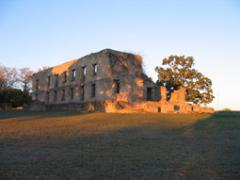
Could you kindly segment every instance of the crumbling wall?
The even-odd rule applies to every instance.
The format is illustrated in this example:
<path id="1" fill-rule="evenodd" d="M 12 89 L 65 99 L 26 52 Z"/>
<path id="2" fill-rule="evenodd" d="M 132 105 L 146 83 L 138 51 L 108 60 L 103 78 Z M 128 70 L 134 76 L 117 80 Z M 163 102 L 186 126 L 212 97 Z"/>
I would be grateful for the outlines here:
<path id="1" fill-rule="evenodd" d="M 114 51 L 109 54 L 111 65 L 112 75 L 112 79 L 115 80 L 119 80 L 120 82 L 121 91 L 117 94 L 113 94 L 115 101 L 122 101 L 132 103 L 136 101 L 142 101 L 144 92 L 143 87 L 143 79 L 142 75 L 143 71 L 142 66 L 142 61 L 140 56 L 135 55 L 127 53 L 123 53 Z"/>
<path id="2" fill-rule="evenodd" d="M 143 73 L 142 63 L 142 59 L 140 56 L 108 49 L 105 50 L 85 56 L 45 70 L 34 74 L 32 99 L 39 103 L 37 103 L 32 105 L 32 109 L 46 109 L 50 110 L 57 109 L 69 110 L 74 109 L 84 112 L 100 111 L 111 112 L 150 112 L 173 113 L 182 112 L 180 113 L 193 112 L 212 112 L 212 109 L 189 105 L 185 101 L 185 96 L 186 90 L 182 88 L 173 92 L 170 99 L 167 100 L 167 89 L 155 83 Z M 119 92 L 116 92 L 116 81 L 120 83 Z M 94 74 L 94 65 L 97 65 L 97 72 Z M 95 93 L 93 93 L 93 87 L 95 86 Z"/>
<path id="3" fill-rule="evenodd" d="M 30 106 L 30 110 L 33 111 L 46 111 L 46 107 L 45 103 L 38 101 L 32 101 L 32 102 Z"/>

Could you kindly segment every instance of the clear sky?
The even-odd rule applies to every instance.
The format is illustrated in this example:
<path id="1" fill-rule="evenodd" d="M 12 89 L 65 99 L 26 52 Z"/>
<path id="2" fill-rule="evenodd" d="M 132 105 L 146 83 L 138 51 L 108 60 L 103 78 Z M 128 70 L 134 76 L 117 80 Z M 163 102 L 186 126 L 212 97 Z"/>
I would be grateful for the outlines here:
<path id="1" fill-rule="evenodd" d="M 39 0 L 0 0 L 0 63 L 7 66 L 14 67 L 29 67 L 35 70 L 40 67 L 45 66 L 53 66 L 57 64 L 62 63 L 73 58 L 80 57 L 92 52 L 107 48 L 137 53 L 143 56 L 145 69 L 147 74 L 156 80 L 157 75 L 154 71 L 155 66 L 160 65 L 163 58 L 172 54 L 191 56 L 195 57 L 195 67 L 201 72 L 212 79 L 214 93 L 216 97 L 212 105 L 217 109 L 227 107 L 240 111 L 240 6 L 240 0 L 135 0 Z"/>

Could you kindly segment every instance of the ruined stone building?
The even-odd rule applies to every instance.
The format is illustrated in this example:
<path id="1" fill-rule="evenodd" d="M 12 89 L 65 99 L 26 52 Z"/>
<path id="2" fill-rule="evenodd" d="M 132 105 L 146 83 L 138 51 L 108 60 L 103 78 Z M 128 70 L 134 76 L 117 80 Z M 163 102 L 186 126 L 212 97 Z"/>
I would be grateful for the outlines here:
<path id="1" fill-rule="evenodd" d="M 84 112 L 98 111 L 111 112 L 167 112 L 189 112 L 194 111 L 194 107 L 185 102 L 185 90 L 183 89 L 173 92 L 171 98 L 167 101 L 165 87 L 161 87 L 152 81 L 151 78 L 147 77 L 143 71 L 141 57 L 137 55 L 129 53 L 121 52 L 109 49 L 106 49 L 99 52 L 90 54 L 81 58 L 75 59 L 42 71 L 38 72 L 33 75 L 33 87 L 32 98 L 34 101 L 32 109 L 48 109 L 46 110 L 59 109 L 68 110 L 75 109 Z"/>

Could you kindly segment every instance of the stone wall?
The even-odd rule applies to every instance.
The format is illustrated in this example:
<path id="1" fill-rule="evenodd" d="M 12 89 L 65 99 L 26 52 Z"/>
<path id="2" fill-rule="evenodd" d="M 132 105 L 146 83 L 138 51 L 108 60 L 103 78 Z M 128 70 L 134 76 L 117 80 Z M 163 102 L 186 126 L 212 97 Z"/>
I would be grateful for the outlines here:
<path id="1" fill-rule="evenodd" d="M 90 54 L 81 58 L 75 59 L 67 62 L 39 72 L 33 75 L 33 89 L 32 98 L 35 102 L 32 106 L 32 110 L 70 110 L 72 109 L 84 112 L 100 111 L 111 112 L 151 112 L 174 113 L 201 112 L 205 111 L 210 113 L 211 109 L 204 108 L 190 105 L 185 102 L 185 96 L 186 90 L 182 88 L 173 92 L 169 101 L 167 98 L 167 91 L 165 87 L 161 87 L 144 74 L 142 66 L 142 61 L 141 57 L 130 53 L 121 52 L 109 49 L 106 49 L 99 52 Z"/>
<path id="2" fill-rule="evenodd" d="M 70 61 L 34 74 L 33 87 L 32 99 L 52 105 L 74 103 L 82 103 L 100 101 L 108 99 L 131 102 L 143 100 L 143 89 L 142 66 L 140 57 L 132 54 L 107 49 L 96 53 L 94 53 L 81 58 Z M 116 82 L 119 82 L 119 92 L 116 92 Z"/>

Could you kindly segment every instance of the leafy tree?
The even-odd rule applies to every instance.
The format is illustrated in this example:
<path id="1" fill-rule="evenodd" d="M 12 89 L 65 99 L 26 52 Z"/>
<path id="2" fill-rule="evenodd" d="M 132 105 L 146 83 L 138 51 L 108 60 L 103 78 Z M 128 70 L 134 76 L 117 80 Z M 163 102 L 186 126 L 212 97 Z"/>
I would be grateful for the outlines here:
<path id="1" fill-rule="evenodd" d="M 207 104 L 211 102 L 214 98 L 212 88 L 212 81 L 207 77 L 193 68 L 194 64 L 194 60 L 193 57 L 177 56 L 173 56 L 173 55 L 166 58 L 164 58 L 162 64 L 163 66 L 156 67 L 155 70 L 158 74 L 158 83 L 161 85 L 166 87 L 168 91 L 168 98 L 170 98 L 172 92 L 182 87 L 186 87 L 186 100 L 195 104 Z"/>

